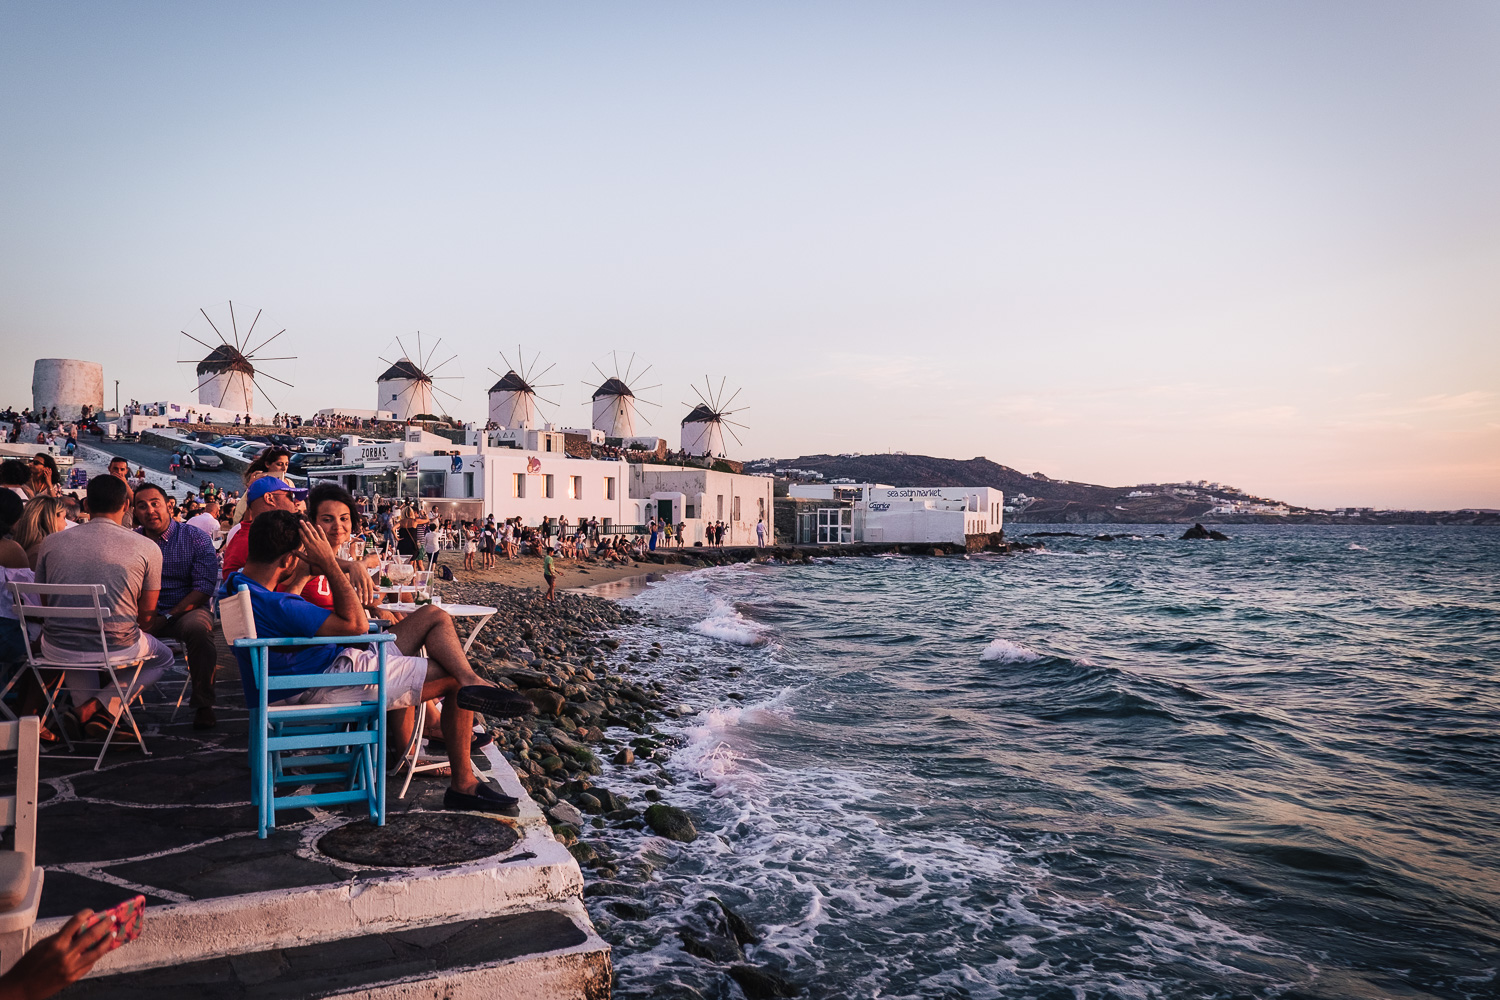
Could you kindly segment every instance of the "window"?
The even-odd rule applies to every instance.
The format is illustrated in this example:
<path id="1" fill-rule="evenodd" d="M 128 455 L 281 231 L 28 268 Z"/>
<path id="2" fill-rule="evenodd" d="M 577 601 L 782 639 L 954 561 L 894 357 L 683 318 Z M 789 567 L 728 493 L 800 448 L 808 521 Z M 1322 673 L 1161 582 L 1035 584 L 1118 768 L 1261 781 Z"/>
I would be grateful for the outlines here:
<path id="1" fill-rule="evenodd" d="M 471 498 L 475 496 L 474 489 L 474 473 L 470 472 L 463 473 L 464 479 L 464 497 Z"/>
<path id="2" fill-rule="evenodd" d="M 717 512 L 716 517 L 717 520 L 722 520 L 724 516 L 724 495 L 716 495 L 716 508 Z"/>
<path id="3" fill-rule="evenodd" d="M 544 452 L 552 452 L 552 440 L 550 435 L 544 435 L 543 436 Z"/>
<path id="4" fill-rule="evenodd" d="M 615 477 L 605 477 L 603 486 L 604 500 L 615 500 Z"/>
<path id="5" fill-rule="evenodd" d="M 513 498 L 524 498 L 526 494 L 525 487 L 525 473 L 514 473 L 512 479 L 513 479 L 512 494 Z"/>
<path id="6" fill-rule="evenodd" d="M 738 522 L 741 518 L 741 507 L 740 502 L 741 498 L 738 496 L 732 496 L 732 520 Z"/>
<path id="7" fill-rule="evenodd" d="M 549 499 L 554 498 L 554 476 L 550 474 L 543 475 L 543 496 Z"/>
<path id="8" fill-rule="evenodd" d="M 697 515 L 695 505 L 691 504 L 685 504 L 685 519 L 695 519 Z"/>
<path id="9" fill-rule="evenodd" d="M 571 499 L 583 499 L 583 476 L 572 476 L 570 481 L 568 497 Z"/>

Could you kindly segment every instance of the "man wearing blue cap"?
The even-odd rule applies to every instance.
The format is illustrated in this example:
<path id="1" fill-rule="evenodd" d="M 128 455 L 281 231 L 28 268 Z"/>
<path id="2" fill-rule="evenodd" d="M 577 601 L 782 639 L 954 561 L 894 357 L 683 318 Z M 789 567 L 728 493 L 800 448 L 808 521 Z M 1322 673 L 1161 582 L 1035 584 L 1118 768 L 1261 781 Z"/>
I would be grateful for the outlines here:
<path id="1" fill-rule="evenodd" d="M 294 489 L 290 483 L 273 476 L 262 476 L 249 485 L 246 495 L 247 505 L 245 514 L 239 525 L 231 532 L 223 551 L 222 577 L 226 579 L 244 566 L 248 555 L 249 529 L 256 515 L 271 510 L 299 511 L 307 490 Z"/>

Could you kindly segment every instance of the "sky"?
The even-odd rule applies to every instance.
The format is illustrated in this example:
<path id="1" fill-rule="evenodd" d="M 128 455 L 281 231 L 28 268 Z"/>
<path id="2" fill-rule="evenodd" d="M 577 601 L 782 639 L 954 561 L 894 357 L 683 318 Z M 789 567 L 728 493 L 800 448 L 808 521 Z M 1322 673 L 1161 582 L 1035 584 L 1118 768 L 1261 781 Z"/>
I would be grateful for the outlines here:
<path id="1" fill-rule="evenodd" d="M 596 363 L 613 374 L 612 351 L 650 365 L 642 412 L 674 448 L 695 381 L 741 389 L 737 458 L 893 450 L 994 461 L 1057 478 L 1113 485 L 1206 478 L 1299 504 L 1419 508 L 1500 507 L 1500 4 L 1316 3 L 275 4 L 5 3 L 0 21 L 0 404 L 29 405 L 31 363 L 40 356 L 97 360 L 125 399 L 190 399 L 199 347 L 179 331 L 214 340 L 203 316 L 254 315 L 295 360 L 266 363 L 272 408 L 308 415 L 322 406 L 374 408 L 376 377 L 418 333 L 450 363 L 453 416 L 484 420 L 486 391 L 518 344 L 552 368 L 544 415 L 562 426 L 586 426 Z"/>

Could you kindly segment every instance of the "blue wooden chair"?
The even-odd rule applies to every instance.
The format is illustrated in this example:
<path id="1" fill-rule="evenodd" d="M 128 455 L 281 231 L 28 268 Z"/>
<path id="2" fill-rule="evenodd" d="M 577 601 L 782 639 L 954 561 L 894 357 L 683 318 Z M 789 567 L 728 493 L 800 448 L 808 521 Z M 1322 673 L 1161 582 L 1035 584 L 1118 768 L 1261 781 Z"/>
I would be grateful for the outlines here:
<path id="1" fill-rule="evenodd" d="M 258 836 L 264 839 L 275 824 L 275 812 L 282 809 L 366 802 L 372 822 L 385 825 L 386 729 L 385 667 L 388 644 L 395 641 L 393 634 L 375 633 L 360 636 L 262 639 L 257 638 L 249 590 L 242 585 L 236 594 L 220 600 L 220 617 L 226 640 L 234 648 L 244 684 L 249 715 L 252 803 L 258 807 Z M 372 645 L 376 648 L 378 665 L 375 671 L 274 676 L 269 673 L 270 650 L 315 645 Z M 350 687 L 373 686 L 374 696 L 354 703 L 323 705 L 272 705 L 273 692 L 318 687 Z M 342 784 L 341 790 L 277 795 L 282 786 L 312 786 Z"/>

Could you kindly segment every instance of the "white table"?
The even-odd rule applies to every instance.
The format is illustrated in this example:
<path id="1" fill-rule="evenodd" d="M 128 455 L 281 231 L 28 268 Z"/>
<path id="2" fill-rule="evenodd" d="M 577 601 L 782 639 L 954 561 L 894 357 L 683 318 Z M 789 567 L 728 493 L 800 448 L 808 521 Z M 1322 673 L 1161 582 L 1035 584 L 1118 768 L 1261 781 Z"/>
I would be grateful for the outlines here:
<path id="1" fill-rule="evenodd" d="M 493 607 L 462 604 L 445 603 L 433 605 L 448 613 L 452 618 L 476 617 L 480 620 L 474 625 L 463 645 L 464 654 L 468 653 L 478 634 L 498 609 Z M 422 605 L 400 602 L 402 603 L 385 603 L 378 605 L 380 609 L 402 614 L 411 614 L 418 610 Z"/>

